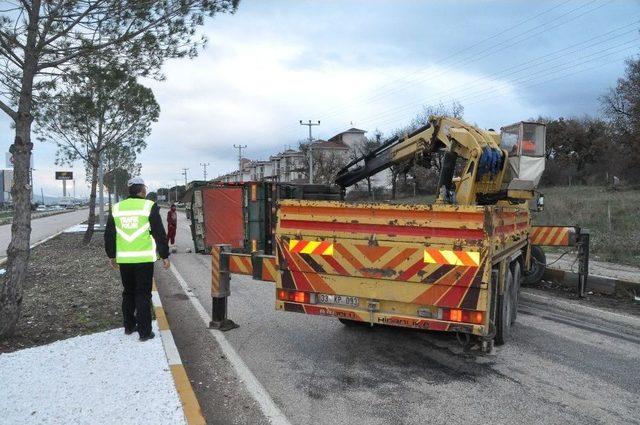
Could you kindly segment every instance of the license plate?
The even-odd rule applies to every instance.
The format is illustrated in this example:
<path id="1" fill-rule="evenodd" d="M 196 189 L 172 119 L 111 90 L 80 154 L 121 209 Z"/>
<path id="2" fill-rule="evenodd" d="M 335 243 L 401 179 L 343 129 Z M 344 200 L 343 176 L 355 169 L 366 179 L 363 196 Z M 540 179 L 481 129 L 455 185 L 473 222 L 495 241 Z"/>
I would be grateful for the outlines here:
<path id="1" fill-rule="evenodd" d="M 349 306 L 356 307 L 359 305 L 359 299 L 358 297 L 338 295 L 322 294 L 318 294 L 318 302 L 322 304 L 333 304 Z"/>

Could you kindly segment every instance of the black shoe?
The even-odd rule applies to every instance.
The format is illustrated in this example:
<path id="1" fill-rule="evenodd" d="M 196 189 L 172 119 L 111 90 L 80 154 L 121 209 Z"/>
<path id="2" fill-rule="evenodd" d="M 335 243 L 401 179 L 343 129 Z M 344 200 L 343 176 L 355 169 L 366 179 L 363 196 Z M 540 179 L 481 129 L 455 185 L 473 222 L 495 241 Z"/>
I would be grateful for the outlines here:
<path id="1" fill-rule="evenodd" d="M 153 339 L 155 336 L 155 334 L 152 330 L 149 335 L 145 336 L 140 336 L 139 341 L 144 342 L 148 340 Z"/>
<path id="2" fill-rule="evenodd" d="M 126 328 L 125 329 L 124 331 L 125 335 L 131 335 L 132 333 L 137 332 L 138 328 L 136 324 L 133 329 L 130 330 Z"/>

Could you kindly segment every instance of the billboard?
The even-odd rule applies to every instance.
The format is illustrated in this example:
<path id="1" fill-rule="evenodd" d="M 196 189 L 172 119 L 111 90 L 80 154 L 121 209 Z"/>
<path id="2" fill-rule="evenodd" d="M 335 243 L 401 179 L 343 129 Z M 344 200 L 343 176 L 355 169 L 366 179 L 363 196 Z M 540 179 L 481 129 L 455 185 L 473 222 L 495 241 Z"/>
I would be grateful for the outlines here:
<path id="1" fill-rule="evenodd" d="M 55 174 L 55 179 L 58 180 L 73 180 L 73 172 L 71 171 L 56 171 Z"/>

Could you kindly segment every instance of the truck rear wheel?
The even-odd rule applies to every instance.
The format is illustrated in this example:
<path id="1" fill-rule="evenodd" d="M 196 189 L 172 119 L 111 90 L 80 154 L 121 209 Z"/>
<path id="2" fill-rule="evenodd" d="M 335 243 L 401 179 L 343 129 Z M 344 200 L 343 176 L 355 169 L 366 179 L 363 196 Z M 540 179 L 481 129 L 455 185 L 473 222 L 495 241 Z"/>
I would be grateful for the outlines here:
<path id="1" fill-rule="evenodd" d="M 522 274 L 522 283 L 526 285 L 531 285 L 539 283 L 542 279 L 544 273 L 546 269 L 546 257 L 545 253 L 541 247 L 537 246 L 532 246 L 531 251 L 531 266 L 529 270 L 525 270 Z"/>
<path id="2" fill-rule="evenodd" d="M 506 270 L 504 293 L 498 296 L 497 305 L 497 317 L 495 343 L 498 345 L 503 345 L 509 339 L 510 335 L 512 319 L 512 313 L 513 303 L 512 298 L 513 276 L 509 266 Z"/>

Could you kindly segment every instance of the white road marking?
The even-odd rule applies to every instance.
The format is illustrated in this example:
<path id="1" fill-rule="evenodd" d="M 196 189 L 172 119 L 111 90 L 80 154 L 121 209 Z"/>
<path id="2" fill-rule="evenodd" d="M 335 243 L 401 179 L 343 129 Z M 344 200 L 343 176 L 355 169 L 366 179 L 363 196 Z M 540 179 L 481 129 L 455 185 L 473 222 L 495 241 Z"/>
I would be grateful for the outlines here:
<path id="1" fill-rule="evenodd" d="M 210 330 L 223 352 L 234 368 L 237 374 L 244 383 L 247 390 L 256 401 L 264 415 L 269 419 L 272 424 L 281 425 L 290 425 L 290 423 L 274 402 L 266 390 L 253 374 L 226 338 L 223 332 L 213 329 Z M 210 316 L 173 264 L 172 263 L 170 269 L 183 290 L 188 296 L 192 304 L 198 313 L 205 325 L 209 327 Z"/>

